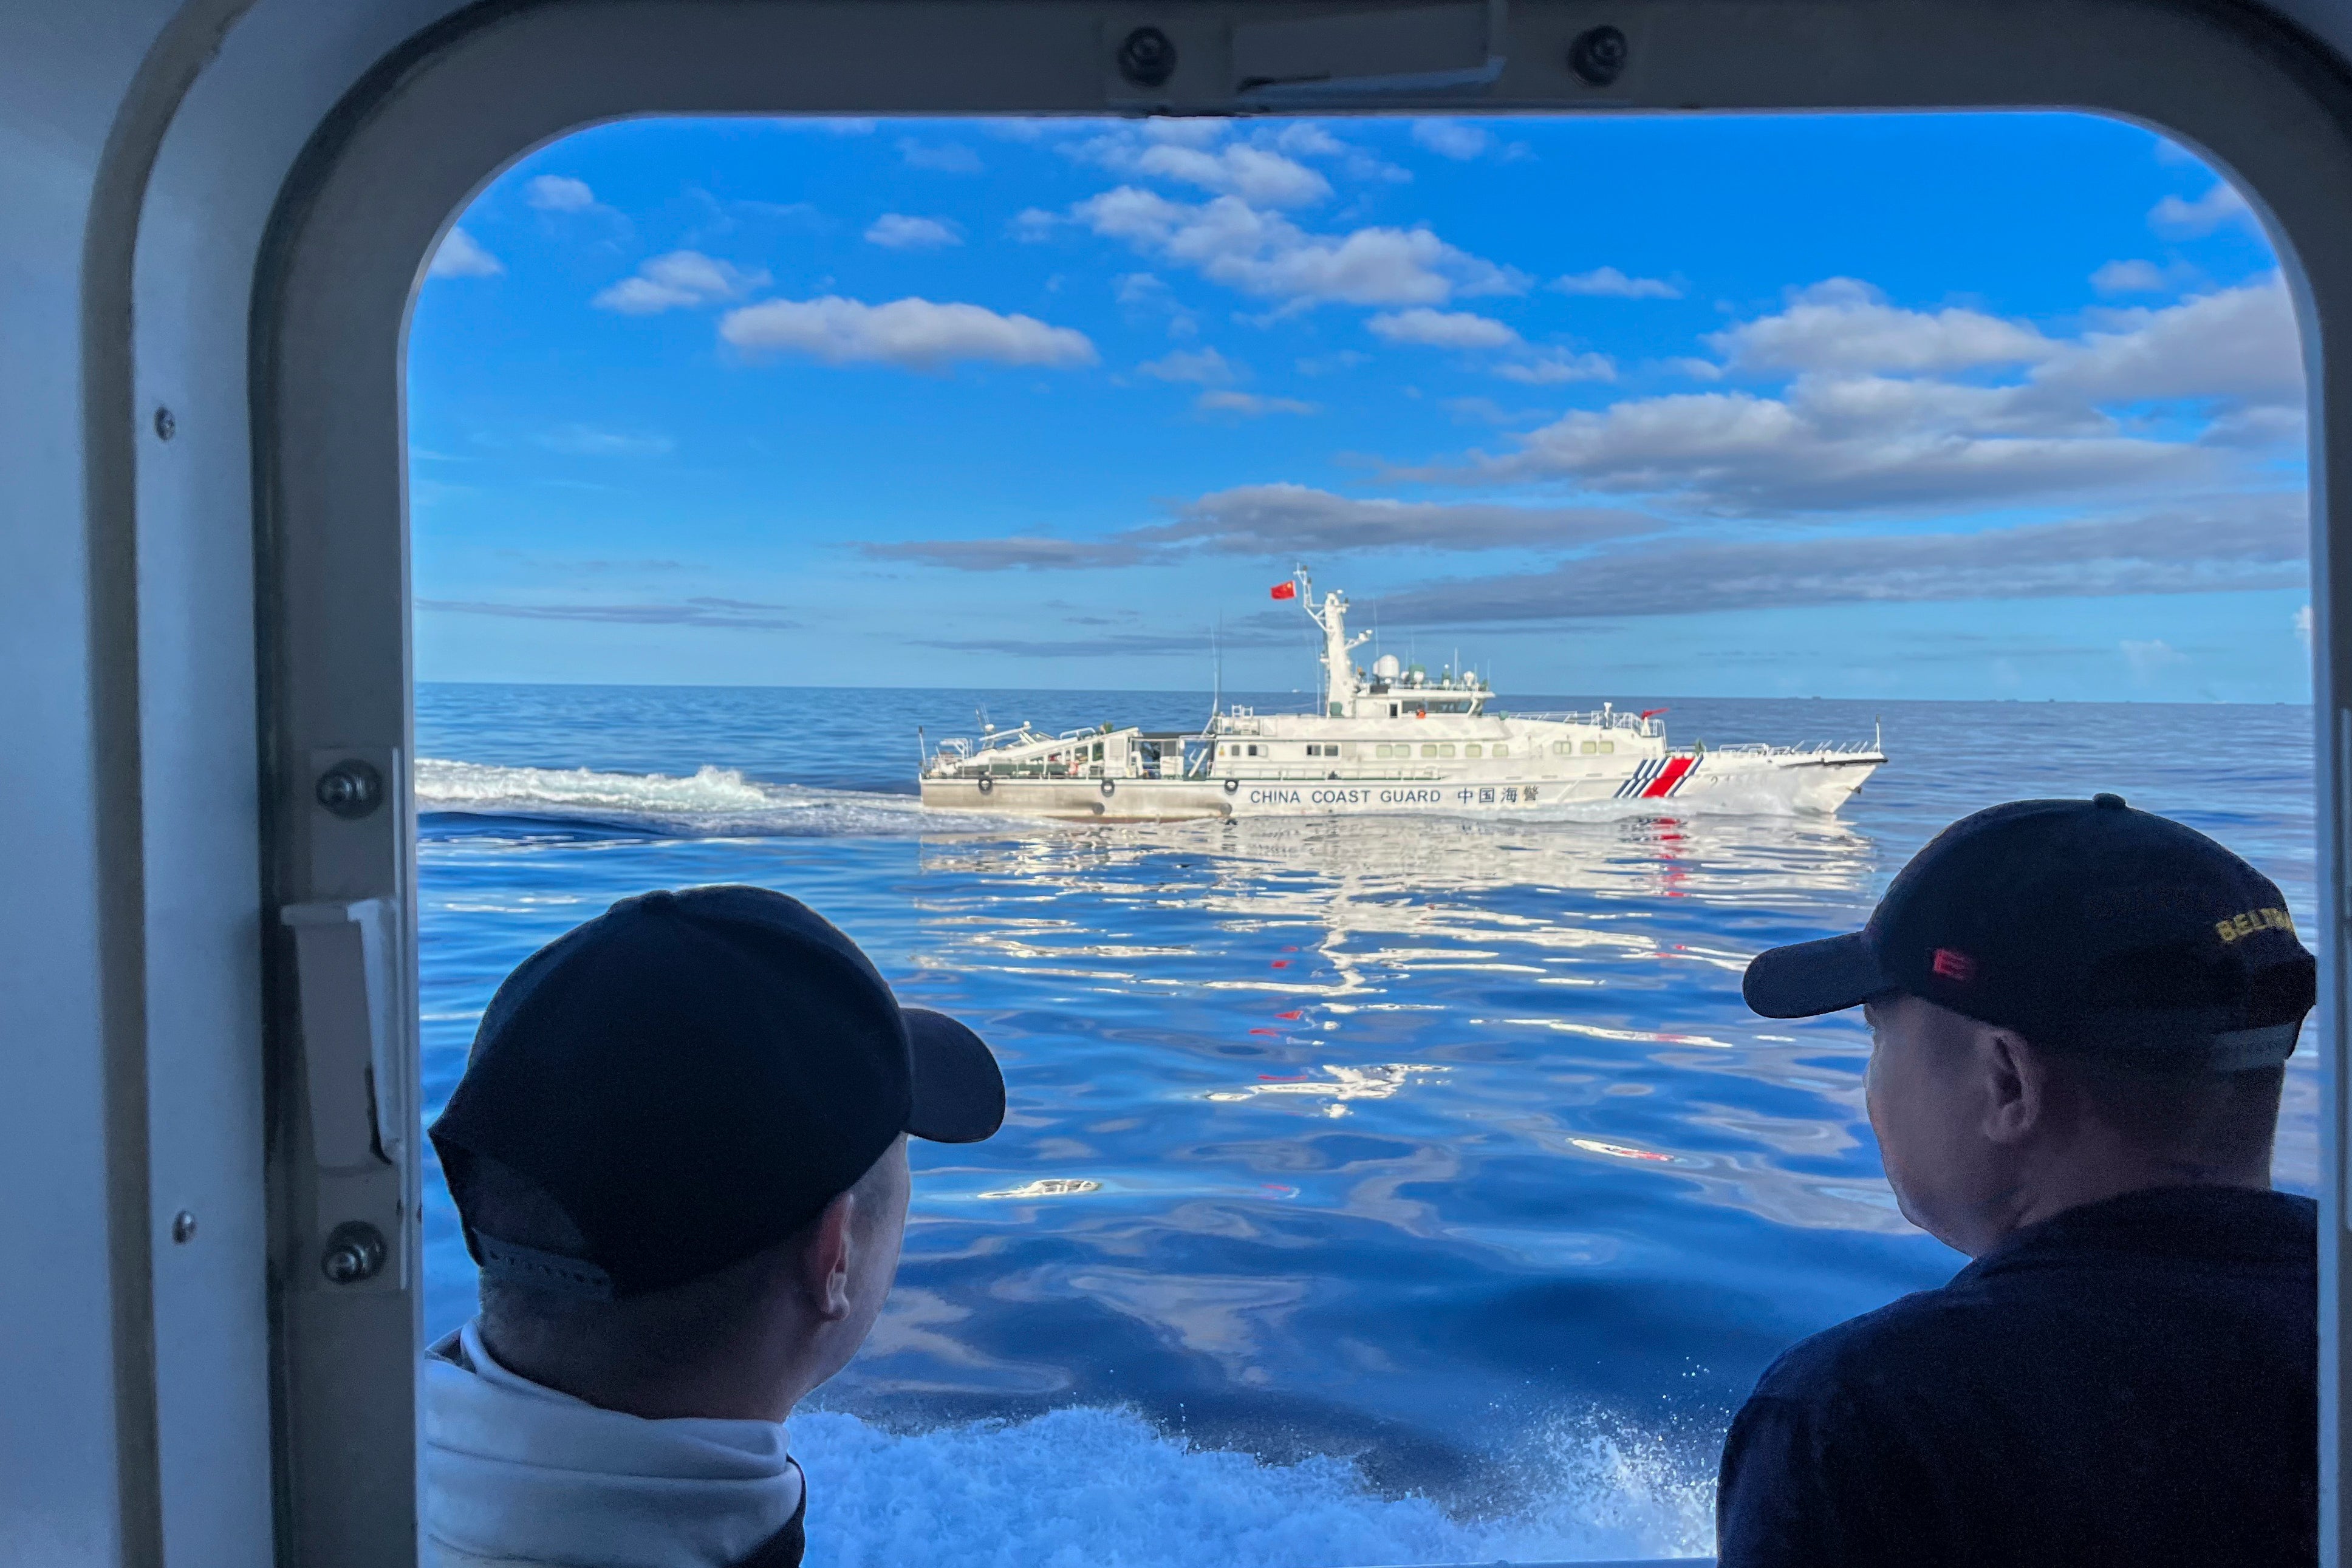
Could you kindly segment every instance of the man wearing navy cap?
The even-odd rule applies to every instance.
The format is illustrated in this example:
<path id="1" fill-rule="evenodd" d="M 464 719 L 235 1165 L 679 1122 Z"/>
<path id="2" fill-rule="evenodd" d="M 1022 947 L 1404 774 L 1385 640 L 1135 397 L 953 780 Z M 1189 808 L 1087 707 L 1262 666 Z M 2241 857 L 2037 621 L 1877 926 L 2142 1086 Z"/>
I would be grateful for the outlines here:
<path id="1" fill-rule="evenodd" d="M 802 1559 L 806 1495 L 782 1426 L 795 1404 L 849 1361 L 877 1315 L 898 1262 L 909 1188 L 905 1137 L 974 1143 L 1002 1124 L 1005 1088 L 992 1053 L 973 1032 L 939 1013 L 900 1006 L 879 973 L 847 937 L 797 901 L 755 887 L 709 887 L 630 898 L 533 955 L 503 983 L 484 1016 L 463 1077 L 430 1132 L 480 1272 L 480 1315 L 433 1347 L 425 1368 L 423 1530 L 426 1563 L 446 1568 L 594 1563 L 603 1568 L 790 1568 Z"/>
<path id="2" fill-rule="evenodd" d="M 1913 1295 L 1801 1343 L 1767 1370 L 1727 1436 L 1717 1500 L 1723 1567 L 2313 1564 L 2317 1557 L 2316 1238 L 2314 1203 L 2269 1189 L 2272 1148 L 2286 1061 L 2315 993 L 2315 971 L 2274 884 L 2212 839 L 2105 794 L 2089 800 L 2030 800 L 1982 810 L 1943 831 L 1898 874 L 1863 932 L 1766 951 L 1748 967 L 1743 992 L 1760 1015 L 1793 1019 L 1862 1006 L 1873 1036 L 1866 1099 L 1890 1183 L 1906 1218 L 1974 1260 L 1943 1288 Z"/>

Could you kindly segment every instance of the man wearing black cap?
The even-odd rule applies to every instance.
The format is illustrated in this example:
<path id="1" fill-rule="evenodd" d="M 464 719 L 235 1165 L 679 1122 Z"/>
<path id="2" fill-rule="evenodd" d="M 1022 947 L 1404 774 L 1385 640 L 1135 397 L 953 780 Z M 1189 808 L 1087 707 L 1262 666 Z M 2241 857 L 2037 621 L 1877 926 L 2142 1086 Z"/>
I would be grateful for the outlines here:
<path id="1" fill-rule="evenodd" d="M 998 1066 L 980 1038 L 944 1015 L 902 1006 L 850 939 L 795 900 L 754 887 L 709 887 L 630 898 L 533 955 L 503 983 L 484 1016 L 465 1073 L 431 1132 L 480 1274 L 480 1315 L 434 1347 L 425 1364 L 424 1520 L 426 1562 L 449 1568 L 594 1563 L 608 1568 L 790 1568 L 800 1562 L 806 1497 L 782 1425 L 796 1402 L 847 1364 L 877 1317 L 896 1267 L 910 1186 L 904 1137 L 973 1143 L 996 1132 L 1006 1104 Z"/>
<path id="2" fill-rule="evenodd" d="M 2090 800 L 2024 800 L 1979 812 L 1942 832 L 1897 875 L 1864 932 L 1766 951 L 1746 971 L 1746 999 L 1765 1017 L 1795 1018 L 1863 1006 L 1874 1037 L 1866 1098 L 1889 1180 L 1906 1217 L 1975 1260 L 1943 1289 L 1916 1294 L 1802 1342 L 1768 1370 L 1732 1426 L 1722 1461 L 1717 1528 L 1723 1568 L 1872 1565 L 2273 1564 L 2316 1562 L 2315 1206 L 2270 1190 L 2270 1159 L 2285 1061 L 2315 996 L 2315 969 L 2273 883 L 2206 836 L 2104 794 Z"/>

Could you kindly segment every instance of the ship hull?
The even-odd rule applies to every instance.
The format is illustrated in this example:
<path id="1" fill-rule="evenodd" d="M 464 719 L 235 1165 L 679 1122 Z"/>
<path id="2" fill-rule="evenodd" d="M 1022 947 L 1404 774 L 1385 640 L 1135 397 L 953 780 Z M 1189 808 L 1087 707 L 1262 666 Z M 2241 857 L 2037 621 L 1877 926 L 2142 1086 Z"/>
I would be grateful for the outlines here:
<path id="1" fill-rule="evenodd" d="M 1511 817 L 1565 810 L 1577 814 L 1647 815 L 1689 810 L 1790 814 L 1833 814 L 1885 760 L 1879 754 L 1856 752 L 1782 754 L 1779 756 L 1680 754 L 1645 758 L 1637 768 L 1559 776 L 1483 777 L 1260 777 L 1069 779 L 928 777 L 921 781 L 921 801 L 932 810 L 1088 821 L 1163 821 L 1232 817 L 1450 816 Z"/>

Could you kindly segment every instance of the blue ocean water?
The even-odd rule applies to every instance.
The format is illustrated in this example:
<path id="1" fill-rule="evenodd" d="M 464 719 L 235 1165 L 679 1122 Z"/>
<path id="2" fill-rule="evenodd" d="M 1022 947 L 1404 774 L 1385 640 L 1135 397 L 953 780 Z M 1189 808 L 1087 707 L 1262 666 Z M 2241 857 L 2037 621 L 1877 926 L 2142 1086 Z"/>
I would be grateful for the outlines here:
<path id="1" fill-rule="evenodd" d="M 914 1204 L 898 1289 L 866 1351 L 793 1423 L 812 1482 L 811 1563 L 1294 1565 L 1668 1554 L 1710 1551 L 1713 1461 L 1727 1416 L 1767 1361 L 1802 1334 L 1948 1277 L 1961 1260 L 1896 1214 L 1863 1113 L 1859 1020 L 1763 1021 L 1739 1004 L 1739 969 L 1762 946 L 1855 927 L 1903 860 L 1951 818 L 2005 798 L 2111 789 L 2214 833 L 2277 878 L 2300 920 L 2313 912 L 2311 714 L 2301 707 L 1660 700 L 1677 742 L 1883 738 L 1892 761 L 1836 819 L 1688 815 L 1559 821 L 1415 820 L 1071 826 L 927 818 L 912 796 L 918 734 L 970 733 L 977 708 L 1002 723 L 1198 722 L 1206 694 L 425 685 L 416 715 L 426 1114 L 447 1094 L 490 990 L 530 950 L 632 892 L 718 881 L 757 882 L 807 899 L 862 943 L 906 998 L 966 1018 L 997 1047 L 1012 1093 L 1005 1132 L 971 1149 L 917 1145 Z M 427 1327 L 437 1333 L 470 1310 L 472 1275 L 436 1171 L 427 1180 Z M 2315 1084 L 2307 1051 L 2293 1064 L 2278 1178 L 2309 1191 L 2316 1173 Z M 1517 697 L 1524 708 L 1591 707 L 1591 697 Z"/>

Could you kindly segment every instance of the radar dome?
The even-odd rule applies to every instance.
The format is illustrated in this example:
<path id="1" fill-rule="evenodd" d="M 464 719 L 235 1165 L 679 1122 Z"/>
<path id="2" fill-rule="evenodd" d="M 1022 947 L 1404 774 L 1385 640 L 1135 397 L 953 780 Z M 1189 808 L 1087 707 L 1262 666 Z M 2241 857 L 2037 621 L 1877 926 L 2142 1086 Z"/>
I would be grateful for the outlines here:
<path id="1" fill-rule="evenodd" d="M 1402 667 L 1400 660 L 1394 655 L 1382 654 L 1374 662 L 1373 672 L 1375 678 L 1384 681 L 1394 681 L 1400 674 Z"/>

